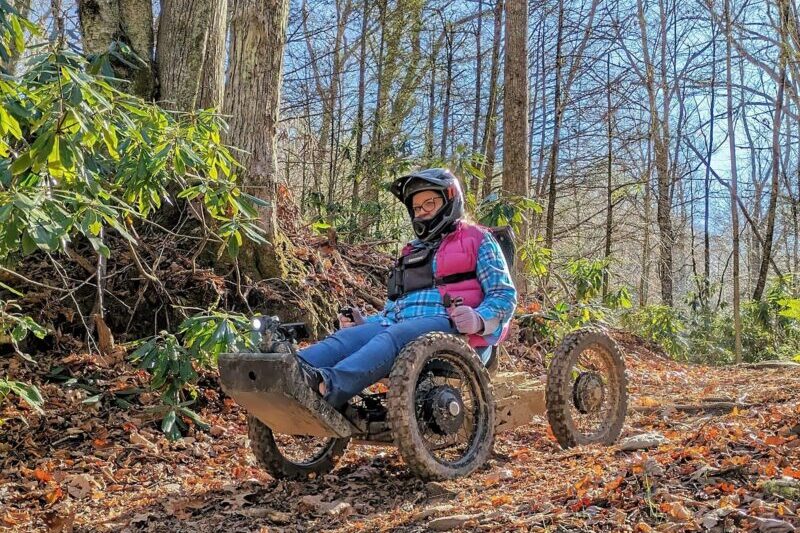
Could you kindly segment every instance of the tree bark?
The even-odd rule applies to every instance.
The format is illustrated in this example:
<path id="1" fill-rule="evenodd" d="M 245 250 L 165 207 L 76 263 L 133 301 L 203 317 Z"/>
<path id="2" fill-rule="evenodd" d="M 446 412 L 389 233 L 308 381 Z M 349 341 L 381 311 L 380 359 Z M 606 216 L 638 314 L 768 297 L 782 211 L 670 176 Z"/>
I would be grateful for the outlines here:
<path id="1" fill-rule="evenodd" d="M 641 308 L 648 304 L 649 292 L 650 260 L 650 234 L 652 202 L 651 186 L 652 160 L 652 131 L 650 131 L 648 137 L 646 167 L 643 179 L 644 191 L 644 237 L 642 247 L 642 269 L 639 287 L 639 302 Z M 652 129 L 652 122 L 649 127 Z"/>
<path id="2" fill-rule="evenodd" d="M 363 141 L 366 85 L 366 57 L 367 25 L 371 4 L 364 0 L 363 5 L 361 27 L 361 35 L 359 59 L 358 98 L 356 122 L 354 134 L 356 143 L 354 161 L 353 183 L 351 203 L 351 208 L 354 212 L 359 202 L 360 186 L 362 174 L 363 162 Z"/>
<path id="3" fill-rule="evenodd" d="M 779 62 L 780 78 L 778 83 L 772 131 L 772 153 L 770 198 L 767 213 L 767 223 L 758 276 L 753 295 L 753 299 L 757 301 L 761 300 L 765 286 L 773 247 L 777 202 L 779 191 L 781 156 L 780 134 L 784 101 L 784 92 L 786 81 L 787 62 L 784 37 L 785 28 L 788 23 L 788 8 L 785 4 L 785 0 L 778 0 L 780 19 L 780 32 Z"/>
<path id="4" fill-rule="evenodd" d="M 734 350 L 736 363 L 742 363 L 742 352 L 739 273 L 739 226 L 737 196 L 738 181 L 735 137 L 735 131 L 733 117 L 731 49 L 732 45 L 732 26 L 730 10 L 730 0 L 725 0 L 724 5 L 726 28 L 726 81 L 728 142 L 729 146 L 731 182 L 731 211 L 733 255 L 733 305 L 735 344 Z"/>
<path id="5" fill-rule="evenodd" d="M 371 204 L 370 208 L 376 210 L 379 198 L 379 184 L 382 177 L 382 148 L 382 130 L 381 125 L 388 96 L 384 88 L 385 83 L 384 79 L 387 19 L 387 0 L 378 0 L 378 6 L 380 31 L 378 56 L 376 60 L 376 105 L 374 110 L 370 143 L 366 158 L 369 171 L 367 178 L 365 199 Z M 359 224 L 364 227 L 373 217 L 369 210 L 363 210 Z"/>
<path id="6" fill-rule="evenodd" d="M 128 45 L 141 61 L 138 69 L 132 69 L 126 65 L 114 62 L 115 75 L 131 82 L 130 92 L 147 100 L 153 98 L 155 83 L 153 57 L 154 38 L 153 33 L 153 14 L 150 0 L 78 0 L 78 13 L 84 51 L 90 54 L 101 54 L 107 52 L 113 42 L 120 41 Z"/>
<path id="7" fill-rule="evenodd" d="M 527 2 L 523 0 L 507 0 L 506 5 L 506 50 L 504 80 L 503 147 L 503 189 L 506 194 L 527 197 L 530 191 L 527 182 L 528 170 L 528 101 L 527 50 Z"/>
<path id="8" fill-rule="evenodd" d="M 559 0 L 556 46 L 554 102 L 554 116 L 553 131 L 545 179 L 548 191 L 548 200 L 546 217 L 545 248 L 552 248 L 555 216 L 555 209 L 557 190 L 557 167 L 560 138 L 561 120 L 563 111 L 561 90 L 562 82 L 562 70 L 564 59 L 562 54 L 564 18 L 564 0 Z"/>
<path id="9" fill-rule="evenodd" d="M 260 210 L 261 223 L 272 246 L 249 246 L 247 251 L 243 250 L 245 262 L 252 257 L 251 269 L 266 277 L 275 277 L 277 228 L 275 208 L 277 183 L 276 132 L 278 120 L 286 26 L 288 13 L 288 0 L 237 0 L 233 5 L 231 17 L 231 40 L 224 109 L 226 114 L 231 116 L 228 138 L 229 143 L 244 150 L 240 161 L 246 169 L 243 180 L 244 190 L 268 202 L 269 206 Z"/>
<path id="10" fill-rule="evenodd" d="M 204 78 L 205 65 L 213 21 L 213 14 L 221 12 L 218 5 L 222 0 L 163 0 L 159 23 L 156 57 L 160 89 L 159 100 L 162 106 L 169 109 L 188 111 L 196 109 L 199 101 L 201 82 Z M 217 25 L 218 32 L 222 25 Z M 219 42 L 212 37 L 215 43 Z"/>
<path id="11" fill-rule="evenodd" d="M 487 108 L 484 125 L 482 146 L 485 157 L 485 161 L 481 169 L 484 176 L 484 180 L 481 189 L 481 198 L 485 198 L 490 194 L 494 173 L 494 168 L 496 153 L 497 121 L 497 112 L 499 93 L 498 87 L 500 67 L 500 54 L 504 5 L 504 0 L 496 0 L 494 11 L 493 43 L 492 50 L 489 88 Z"/>
<path id="12" fill-rule="evenodd" d="M 599 0 L 593 0 L 588 13 L 582 38 L 572 54 L 573 58 L 567 77 L 563 85 L 563 91 L 561 84 L 561 70 L 564 60 L 562 51 L 563 41 L 564 0 L 559 0 L 559 15 L 557 44 L 556 75 L 556 86 L 554 108 L 554 117 L 553 136 L 545 181 L 548 185 L 548 203 L 546 219 L 546 231 L 545 244 L 546 248 L 552 248 L 555 217 L 555 210 L 557 191 L 557 169 L 560 146 L 561 127 L 564 111 L 570 96 L 572 85 L 580 70 L 583 54 L 593 30 L 593 22 Z"/>
<path id="13" fill-rule="evenodd" d="M 427 124 L 425 138 L 425 157 L 429 159 L 433 158 L 434 148 L 434 130 L 436 114 L 435 110 L 436 88 L 436 79 L 437 67 L 436 48 L 433 42 L 431 46 L 430 64 L 429 68 L 430 72 L 429 80 L 428 95 Z"/>
<path id="14" fill-rule="evenodd" d="M 8 74 L 12 76 L 16 73 L 16 67 L 20 57 L 22 50 L 17 50 L 15 46 L 11 46 L 10 55 L 5 61 L 0 57 L 0 72 Z M 28 18 L 31 6 L 31 0 L 15 0 L 11 2 L 22 18 Z"/>
<path id="15" fill-rule="evenodd" d="M 662 303 L 669 306 L 673 305 L 673 281 L 672 277 L 673 257 L 672 250 L 674 241 L 671 218 L 671 181 L 669 161 L 669 144 L 668 132 L 658 112 L 657 90 L 654 75 L 654 66 L 650 55 L 647 28 L 642 0 L 637 0 L 638 19 L 641 35 L 643 60 L 646 71 L 645 82 L 648 98 L 654 158 L 657 180 L 657 208 L 656 217 L 659 228 L 659 276 L 661 288 Z M 661 35 L 662 41 L 667 35 Z"/>
<path id="16" fill-rule="evenodd" d="M 395 156 L 394 147 L 402 132 L 404 122 L 411 112 L 415 103 L 415 92 L 426 72 L 419 67 L 422 56 L 421 49 L 422 14 L 423 3 L 409 0 L 398 0 L 389 11 L 386 0 L 377 3 L 380 14 L 380 44 L 376 70 L 377 83 L 376 103 L 369 148 L 365 160 L 367 167 L 367 178 L 366 197 L 374 211 L 365 211 L 360 222 L 362 226 L 369 225 L 370 221 L 376 222 L 372 227 L 376 230 L 380 229 L 381 218 L 376 216 L 379 206 L 381 183 L 385 176 L 386 161 Z"/>
<path id="17" fill-rule="evenodd" d="M 604 249 L 604 256 L 607 261 L 610 259 L 611 255 L 613 224 L 612 179 L 612 166 L 613 116 L 611 98 L 610 53 L 606 57 L 606 72 L 607 136 L 606 201 L 605 251 Z M 603 276 L 602 293 L 604 298 L 609 294 L 609 269 L 607 265 L 603 272 Z"/>
<path id="18" fill-rule="evenodd" d="M 705 165 L 704 188 L 704 264 L 702 286 L 700 293 L 700 299 L 704 307 L 708 307 L 710 300 L 710 231 L 709 227 L 710 213 L 710 174 L 711 166 L 710 162 L 714 149 L 714 138 L 716 83 L 716 29 L 712 17 L 711 33 L 712 31 L 711 94 L 709 117 L 709 136 L 707 154 L 707 164 Z"/>
<path id="19" fill-rule="evenodd" d="M 545 29 L 542 27 L 539 51 L 541 58 L 540 65 L 542 81 L 541 114 L 541 122 L 537 169 L 536 186 L 534 192 L 537 197 L 543 196 L 545 187 L 544 179 L 545 163 L 545 152 L 548 110 L 547 107 L 548 103 L 547 84 L 547 65 L 546 60 L 547 56 L 546 49 Z"/>
<path id="20" fill-rule="evenodd" d="M 450 110 L 452 83 L 453 57 L 453 29 L 446 23 L 445 36 L 446 41 L 445 90 L 442 117 L 442 135 L 440 143 L 440 158 L 445 161 L 448 151 L 448 144 L 450 129 L 449 125 L 451 109 Z"/>
<path id="21" fill-rule="evenodd" d="M 225 86 L 225 73 L 224 69 L 225 63 L 227 28 L 228 12 L 228 0 L 213 0 L 212 6 L 211 22 L 203 67 L 197 104 L 199 108 L 211 108 L 222 109 Z"/>
<path id="22" fill-rule="evenodd" d="M 504 77 L 503 148 L 503 194 L 528 198 L 529 194 L 529 181 L 528 117 L 529 99 L 527 61 L 528 22 L 527 0 L 506 0 L 506 51 Z M 519 267 L 515 266 L 514 271 L 515 284 L 522 295 L 527 291 L 525 279 Z M 520 236 L 524 241 L 528 236 L 528 226 L 524 221 L 520 229 Z M 520 265 L 522 261 L 514 261 L 516 265 Z"/>
<path id="23" fill-rule="evenodd" d="M 475 154 L 479 152 L 479 144 L 480 116 L 482 100 L 482 42 L 483 0 L 478 0 L 478 10 L 479 16 L 477 21 L 476 38 L 476 59 L 475 64 L 476 68 L 475 81 L 475 102 L 473 116 L 472 147 L 472 153 Z M 473 175 L 470 182 L 469 190 L 476 200 L 478 199 L 478 175 Z"/>

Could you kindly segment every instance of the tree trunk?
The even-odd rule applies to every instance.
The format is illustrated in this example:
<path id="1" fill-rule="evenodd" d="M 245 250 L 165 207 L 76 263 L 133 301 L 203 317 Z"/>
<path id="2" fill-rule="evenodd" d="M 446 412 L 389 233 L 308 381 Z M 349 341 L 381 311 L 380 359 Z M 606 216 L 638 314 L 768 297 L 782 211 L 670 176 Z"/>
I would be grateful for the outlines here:
<path id="1" fill-rule="evenodd" d="M 669 164 L 669 152 L 667 132 L 658 113 L 657 90 L 655 84 L 653 63 L 651 59 L 647 34 L 647 25 L 644 14 L 643 0 L 637 0 L 638 19 L 641 35 L 643 60 L 646 71 L 645 84 L 648 95 L 648 99 L 651 127 L 651 132 L 657 179 L 657 211 L 656 216 L 659 229 L 659 273 L 662 301 L 664 305 L 672 306 L 673 302 L 672 258 L 673 236 L 671 217 L 671 201 L 670 194 L 671 180 Z M 662 39 L 667 36 L 662 35 Z"/>
<path id="2" fill-rule="evenodd" d="M 532 85 L 532 97 L 530 102 L 529 131 L 529 137 L 528 141 L 529 151 L 529 156 L 528 167 L 529 173 L 528 180 L 531 196 L 537 196 L 541 185 L 538 180 L 538 175 L 535 183 L 533 174 L 534 158 L 534 152 L 533 148 L 539 109 L 539 102 L 540 94 L 539 87 L 541 81 L 542 93 L 546 92 L 546 85 L 545 72 L 541 68 L 538 56 L 541 52 L 540 47 L 536 46 L 536 55 L 531 55 L 531 60 L 534 65 L 533 70 L 529 75 Z M 536 38 L 536 43 L 540 43 L 545 30 L 545 21 L 543 20 L 537 26 L 538 35 Z"/>
<path id="3" fill-rule="evenodd" d="M 791 205 L 792 210 L 794 231 L 793 248 L 792 272 L 796 272 L 800 271 L 800 149 L 798 149 L 796 167 L 796 196 L 792 200 Z M 794 286 L 797 287 L 800 280 L 794 280 Z M 787 184 L 787 188 L 791 189 L 791 184 Z M 800 131 L 800 122 L 798 125 L 798 131 Z M 800 106 L 797 110 L 800 111 Z"/>
<path id="4" fill-rule="evenodd" d="M 383 149 L 381 124 L 383 120 L 384 110 L 388 96 L 385 86 L 384 73 L 385 52 L 386 44 L 387 0 L 380 0 L 378 4 L 380 32 L 376 72 L 377 83 L 376 88 L 376 104 L 373 115 L 372 131 L 370 138 L 370 145 L 367 154 L 368 171 L 366 187 L 366 200 L 371 204 L 370 209 L 362 212 L 359 224 L 363 226 L 369 223 L 373 218 L 372 210 L 377 211 L 379 196 L 379 188 L 382 177 Z"/>
<path id="5" fill-rule="evenodd" d="M 611 100 L 610 53 L 606 57 L 606 89 L 607 119 L 607 149 L 606 188 L 606 212 L 605 245 L 604 256 L 606 260 L 610 259 L 611 253 L 613 222 L 612 181 L 612 163 L 613 119 Z M 609 293 L 609 271 L 608 266 L 604 269 L 603 278 L 602 292 L 604 299 Z"/>
<path id="6" fill-rule="evenodd" d="M 12 76 L 16 73 L 16 67 L 20 57 L 21 50 L 17 50 L 15 46 L 11 46 L 10 55 L 6 60 L 0 59 L 0 73 L 6 73 Z M 11 2 L 22 18 L 28 18 L 31 6 L 31 0 L 15 0 Z"/>
<path id="7" fill-rule="evenodd" d="M 472 153 L 475 154 L 479 152 L 479 139 L 480 119 L 482 88 L 482 42 L 483 0 L 478 0 L 478 10 L 479 16 L 477 21 L 476 38 L 476 60 L 475 89 L 475 102 L 473 116 L 472 147 Z M 478 197 L 478 175 L 473 175 L 470 183 L 469 190 L 477 201 Z"/>
<path id="8" fill-rule="evenodd" d="M 219 4 L 222 0 L 163 0 L 159 23 L 156 57 L 160 88 L 159 102 L 166 108 L 184 111 L 194 110 L 198 107 L 201 85 L 206 68 L 205 63 L 210 40 L 214 41 L 213 48 L 219 42 L 217 37 L 210 38 L 213 25 L 220 32 L 225 24 L 214 24 L 212 20 L 213 14 L 222 12 Z M 221 54 L 215 56 L 222 60 Z"/>
<path id="9" fill-rule="evenodd" d="M 700 292 L 700 299 L 704 307 L 708 307 L 710 300 L 710 233 L 709 229 L 710 211 L 710 183 L 711 159 L 714 149 L 715 98 L 716 94 L 716 28 L 712 17 L 711 27 L 712 39 L 712 59 L 711 66 L 712 70 L 711 79 L 711 95 L 709 115 L 709 136 L 707 153 L 707 157 L 704 180 L 704 265 L 702 285 L 702 289 Z"/>
<path id="10" fill-rule="evenodd" d="M 527 31 L 528 27 L 527 0 L 508 0 L 506 4 L 506 50 L 504 80 L 503 144 L 503 194 L 524 197 L 529 197 L 528 166 L 529 159 L 528 138 L 528 107 L 529 101 L 527 59 Z M 515 261 L 514 277 L 516 285 L 521 294 L 525 294 L 527 287 L 519 266 L 522 261 Z M 525 240 L 528 236 L 528 226 L 524 221 L 520 230 L 520 239 Z"/>
<path id="11" fill-rule="evenodd" d="M 100 54 L 108 51 L 113 42 L 118 41 L 126 43 L 141 61 L 135 70 L 119 62 L 113 62 L 116 76 L 131 81 L 130 92 L 147 100 L 152 99 L 155 85 L 153 62 L 153 14 L 150 0 L 78 0 L 78 13 L 84 51 L 90 54 Z"/>
<path id="12" fill-rule="evenodd" d="M 506 4 L 506 50 L 504 80 L 503 147 L 503 189 L 506 194 L 527 197 L 530 191 L 527 182 L 528 170 L 528 87 L 527 64 L 527 2 L 523 0 L 508 0 Z"/>
<path id="13" fill-rule="evenodd" d="M 547 92 L 547 67 L 546 60 L 547 56 L 546 49 L 545 29 L 543 28 L 541 34 L 540 46 L 542 87 L 541 108 L 541 123 L 537 170 L 536 186 L 535 193 L 537 197 L 543 196 L 545 187 L 544 180 L 546 135 L 548 111 L 547 107 L 548 103 Z"/>
<path id="14" fill-rule="evenodd" d="M 494 172 L 494 166 L 496 154 L 497 120 L 497 111 L 499 95 L 498 89 L 500 65 L 500 54 L 504 5 L 504 0 L 496 0 L 494 11 L 493 41 L 487 111 L 485 117 L 482 146 L 485 157 L 485 161 L 481 168 L 484 178 L 481 193 L 481 198 L 485 198 L 490 194 Z"/>
<path id="15" fill-rule="evenodd" d="M 730 10 L 730 0 L 725 0 L 724 5 L 727 43 L 726 50 L 726 65 L 727 119 L 731 182 L 730 192 L 731 196 L 732 241 L 733 245 L 733 304 L 735 345 L 734 350 L 736 363 L 742 363 L 742 350 L 741 327 L 739 273 L 739 224 L 737 198 L 738 181 L 734 124 L 733 114 L 731 58 L 732 38 L 732 24 Z"/>
<path id="16" fill-rule="evenodd" d="M 355 141 L 356 143 L 354 161 L 353 183 L 351 203 L 351 208 L 354 212 L 359 202 L 360 186 L 363 164 L 363 140 L 365 105 L 366 79 L 366 57 L 367 25 L 371 4 L 365 1 L 363 5 L 361 27 L 361 36 L 359 56 L 359 66 L 358 99 L 355 132 Z"/>
<path id="17" fill-rule="evenodd" d="M 745 261 L 748 285 L 745 292 L 752 291 L 751 283 L 755 280 L 760 262 L 760 251 L 764 245 L 760 241 L 757 247 L 754 238 L 762 219 L 763 198 L 765 183 L 762 178 L 761 164 L 762 158 L 757 156 L 760 152 L 756 145 L 755 140 L 751 131 L 748 106 L 742 106 L 740 114 L 742 129 L 746 138 L 750 164 L 750 179 L 753 189 L 750 215 L 754 222 L 749 227 L 750 231 L 746 234 L 747 250 Z M 747 80 L 743 61 L 739 63 L 740 98 L 745 102 L 748 97 L 745 87 Z"/>
<path id="18" fill-rule="evenodd" d="M 649 282 L 650 270 L 649 266 L 650 256 L 650 237 L 651 215 L 651 202 L 652 204 L 651 191 L 652 153 L 652 130 L 648 136 L 646 167 L 643 179 L 644 189 L 644 236 L 642 248 L 642 270 L 639 287 L 639 303 L 641 308 L 648 304 L 649 290 Z M 652 122 L 650 125 L 652 129 Z"/>
<path id="19" fill-rule="evenodd" d="M 228 0 L 214 0 L 212 4 L 211 22 L 200 84 L 200 90 L 197 102 L 198 108 L 211 108 L 222 109 L 225 86 L 225 63 L 227 28 L 228 12 Z"/>
<path id="20" fill-rule="evenodd" d="M 277 183 L 276 128 L 278 121 L 285 35 L 288 12 L 288 0 L 238 0 L 233 5 L 231 20 L 231 39 L 228 76 L 225 93 L 225 114 L 230 115 L 228 142 L 244 150 L 240 160 L 245 169 L 243 184 L 244 190 L 268 202 L 269 206 L 260 210 L 261 223 L 272 246 L 250 246 L 243 250 L 243 261 L 246 271 L 266 277 L 279 277 L 282 273 L 276 269 L 277 243 L 278 235 L 275 208 Z"/>
<path id="21" fill-rule="evenodd" d="M 554 105 L 554 115 L 553 132 L 545 177 L 548 191 L 548 200 L 546 217 L 545 248 L 553 248 L 553 238 L 557 189 L 557 167 L 560 138 L 561 119 L 563 111 L 561 89 L 562 68 L 564 59 L 562 54 L 564 17 L 564 0 L 559 0 L 556 46 Z"/>
<path id="22" fill-rule="evenodd" d="M 453 57 L 453 29 L 447 26 L 445 30 L 446 48 L 445 89 L 442 118 L 442 134 L 440 148 L 440 159 L 445 160 L 448 153 L 448 145 L 450 125 L 449 125 L 451 109 L 450 110 L 452 83 Z"/>
<path id="23" fill-rule="evenodd" d="M 782 45 L 779 49 L 780 79 L 778 84 L 772 132 L 772 153 L 771 184 L 770 198 L 767 213 L 767 224 L 758 276 L 753 295 L 753 299 L 757 301 L 761 300 L 765 286 L 773 247 L 777 202 L 779 191 L 781 156 L 780 133 L 784 101 L 784 90 L 786 82 L 786 74 L 787 66 L 784 35 L 784 29 L 788 21 L 788 8 L 785 4 L 785 0 L 779 0 L 780 26 L 781 41 Z"/>
<path id="24" fill-rule="evenodd" d="M 436 84 L 437 63 L 436 52 L 436 45 L 432 44 L 430 60 L 430 72 L 428 92 L 427 124 L 425 138 L 425 150 L 424 154 L 427 159 L 432 159 L 434 151 L 434 130 L 436 113 L 435 110 Z"/>
<path id="25" fill-rule="evenodd" d="M 554 121 L 553 136 L 545 181 L 548 185 L 548 205 L 546 219 L 546 229 L 545 246 L 551 249 L 553 245 L 553 239 L 555 208 L 557 192 L 557 169 L 563 113 L 569 100 L 572 86 L 581 68 L 583 54 L 593 30 L 593 20 L 600 0 L 593 0 L 588 13 L 582 38 L 572 54 L 573 58 L 569 71 L 562 90 L 561 85 L 561 68 L 564 60 L 562 51 L 563 41 L 563 33 L 564 1 L 560 0 L 556 60 L 556 86 L 554 108 Z"/>

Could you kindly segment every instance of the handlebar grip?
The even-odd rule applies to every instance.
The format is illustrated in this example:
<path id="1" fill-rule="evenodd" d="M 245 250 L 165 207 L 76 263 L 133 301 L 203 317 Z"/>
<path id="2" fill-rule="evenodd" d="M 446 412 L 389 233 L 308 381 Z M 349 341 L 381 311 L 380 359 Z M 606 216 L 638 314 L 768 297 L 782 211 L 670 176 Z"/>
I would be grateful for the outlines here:
<path id="1" fill-rule="evenodd" d="M 344 306 L 339 309 L 339 314 L 346 317 L 347 318 L 351 321 L 355 321 L 352 307 L 348 306 Z"/>

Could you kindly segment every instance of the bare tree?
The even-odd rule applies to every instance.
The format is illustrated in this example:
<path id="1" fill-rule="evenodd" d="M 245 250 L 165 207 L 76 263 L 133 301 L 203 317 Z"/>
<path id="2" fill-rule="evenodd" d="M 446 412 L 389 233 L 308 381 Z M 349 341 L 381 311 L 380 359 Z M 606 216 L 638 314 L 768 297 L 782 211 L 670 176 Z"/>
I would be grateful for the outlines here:
<path id="1" fill-rule="evenodd" d="M 495 0 L 493 39 L 487 110 L 485 117 L 482 146 L 485 157 L 485 161 L 481 168 L 484 178 L 480 196 L 485 197 L 490 194 L 494 173 L 494 168 L 496 152 L 498 110 L 498 100 L 501 93 L 498 89 L 500 66 L 500 54 L 502 35 L 502 27 L 504 7 L 504 0 Z"/>
<path id="2" fill-rule="evenodd" d="M 764 291 L 773 245 L 776 215 L 780 178 L 781 153 L 780 134 L 784 103 L 784 90 L 786 85 L 787 71 L 787 46 L 782 45 L 785 43 L 784 35 L 789 21 L 789 7 L 786 0 L 777 0 L 779 12 L 780 26 L 779 33 L 781 37 L 779 49 L 779 76 L 772 129 L 772 142 L 771 183 L 770 198 L 767 213 L 767 223 L 764 244 L 762 249 L 760 266 L 758 276 L 753 295 L 753 300 L 761 300 Z"/>
<path id="3" fill-rule="evenodd" d="M 735 137 L 736 137 L 733 116 L 733 98 L 731 54 L 732 42 L 732 26 L 730 8 L 730 0 L 725 0 L 724 7 L 725 28 L 727 41 L 726 52 L 726 76 L 727 120 L 729 147 L 731 182 L 730 188 L 731 200 L 731 208 L 733 256 L 733 304 L 735 343 L 734 351 L 737 364 L 742 362 L 742 353 L 739 272 L 739 230 L 738 207 L 737 203 L 738 195 L 738 180 Z"/>

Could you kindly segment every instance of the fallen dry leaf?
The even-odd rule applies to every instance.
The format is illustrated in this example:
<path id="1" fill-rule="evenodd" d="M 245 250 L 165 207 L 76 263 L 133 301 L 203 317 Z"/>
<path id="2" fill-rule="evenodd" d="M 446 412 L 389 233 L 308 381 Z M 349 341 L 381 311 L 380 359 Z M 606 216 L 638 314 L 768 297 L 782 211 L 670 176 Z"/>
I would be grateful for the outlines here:
<path id="1" fill-rule="evenodd" d="M 798 479 L 800 479 L 800 468 L 796 468 L 791 466 L 786 466 L 788 467 L 783 468 L 782 473 L 784 476 L 793 478 Z"/>
<path id="2" fill-rule="evenodd" d="M 77 499 L 82 499 L 91 495 L 94 490 L 101 488 L 97 481 L 91 476 L 87 474 L 77 474 L 67 477 L 65 481 L 67 485 L 67 492 L 73 497 Z"/>

